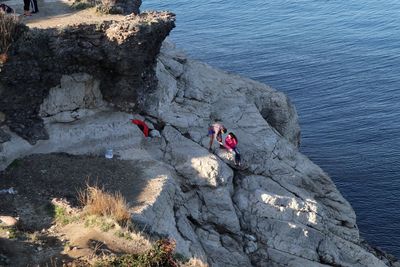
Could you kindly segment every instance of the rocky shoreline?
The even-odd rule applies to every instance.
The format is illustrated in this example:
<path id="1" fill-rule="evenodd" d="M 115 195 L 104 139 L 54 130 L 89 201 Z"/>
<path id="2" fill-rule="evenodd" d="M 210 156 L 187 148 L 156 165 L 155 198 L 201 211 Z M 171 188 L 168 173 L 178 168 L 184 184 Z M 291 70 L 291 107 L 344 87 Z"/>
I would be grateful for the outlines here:
<path id="1" fill-rule="evenodd" d="M 300 143 L 300 129 L 295 108 L 284 94 L 258 82 L 221 71 L 189 58 L 165 38 L 175 25 L 175 15 L 167 12 L 154 12 L 137 15 L 130 15 L 119 21 L 105 21 L 99 24 L 82 24 L 59 29 L 35 29 L 21 28 L 21 35 L 12 47 L 10 59 L 4 66 L 0 79 L 0 170 L 6 169 L 14 160 L 34 154 L 65 153 L 79 157 L 85 156 L 103 157 L 105 150 L 112 148 L 116 157 L 130 166 L 140 166 L 140 193 L 133 183 L 107 185 L 114 191 L 119 191 L 129 200 L 133 224 L 144 227 L 153 235 L 171 238 L 177 242 L 177 252 L 187 257 L 195 258 L 211 266 L 400 266 L 394 258 L 369 247 L 360 238 L 354 211 L 325 172 L 298 151 Z M 220 121 L 239 137 L 239 148 L 242 154 L 243 165 L 239 170 L 233 165 L 231 152 L 216 147 L 211 154 L 208 150 L 207 126 L 214 120 Z M 157 129 L 162 136 L 154 138 L 145 138 L 139 129 L 130 122 L 134 117 L 143 120 L 153 129 Z M 45 166 L 36 171 L 36 178 L 52 183 Z M 57 169 L 68 182 L 70 172 L 67 165 Z M 0 181 L 5 180 L 10 167 L 0 174 Z M 21 221 L 28 220 L 13 209 L 13 215 L 21 216 Z M 16 189 L 24 192 L 22 182 Z"/>

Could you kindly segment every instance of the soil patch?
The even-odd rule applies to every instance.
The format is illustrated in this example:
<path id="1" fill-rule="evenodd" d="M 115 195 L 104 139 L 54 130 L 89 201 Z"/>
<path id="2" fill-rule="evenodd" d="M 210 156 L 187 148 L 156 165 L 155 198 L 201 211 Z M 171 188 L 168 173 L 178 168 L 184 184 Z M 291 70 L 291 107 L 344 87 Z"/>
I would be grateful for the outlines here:
<path id="1" fill-rule="evenodd" d="M 121 15 L 102 14 L 96 11 L 96 8 L 77 9 L 72 7 L 73 1 L 61 0 L 38 0 L 39 12 L 34 14 L 31 16 L 20 16 L 21 21 L 28 26 L 32 28 L 50 28 L 76 24 L 83 21 L 87 23 L 94 23 L 101 22 L 105 20 L 119 20 L 125 17 Z M 7 1 L 5 3 L 10 6 L 19 14 L 23 14 L 23 1 L 15 0 Z"/>
<path id="2" fill-rule="evenodd" d="M 92 185 L 96 185 L 104 189 L 109 192 L 120 192 L 125 198 L 130 206 L 134 206 L 140 193 L 143 191 L 147 184 L 145 177 L 142 177 L 143 171 L 131 161 L 112 159 L 108 159 L 92 156 L 75 156 L 62 153 L 63 154 L 41 154 L 33 155 L 20 159 L 14 161 L 4 172 L 0 173 L 0 180 L 3 188 L 13 187 L 18 193 L 15 195 L 0 195 L 0 211 L 1 215 L 19 216 L 23 225 L 30 230 L 39 230 L 50 226 L 53 218 L 48 215 L 53 213 L 49 208 L 49 204 L 53 198 L 64 198 L 74 206 L 78 206 L 77 193 L 85 188 L 87 183 Z"/>
<path id="3" fill-rule="evenodd" d="M 87 228 L 83 222 L 78 222 L 62 227 L 54 225 L 54 206 L 50 203 L 53 198 L 64 198 L 74 207 L 78 207 L 77 192 L 86 188 L 87 183 L 101 187 L 110 192 L 120 191 L 131 207 L 135 207 L 138 196 L 146 190 L 147 178 L 143 175 L 142 166 L 137 166 L 131 161 L 115 159 L 108 159 L 92 156 L 75 156 L 62 153 L 56 154 L 37 154 L 16 160 L 4 171 L 0 173 L 1 188 L 8 188 L 12 187 L 18 192 L 14 194 L 0 194 L 0 214 L 12 216 L 21 218 L 17 229 L 0 228 L 0 256 L 7 260 L 3 264 L 14 266 L 26 266 L 30 264 L 57 264 L 72 262 L 77 266 L 85 266 L 84 262 L 80 265 L 75 259 L 93 255 L 94 251 L 110 253 L 132 252 L 132 245 L 126 240 L 117 237 L 114 232 L 118 230 L 114 226 L 108 234 L 96 226 Z M 29 236 L 35 233 L 37 235 L 32 242 Z M 70 250 L 65 251 L 66 245 L 73 244 Z"/>

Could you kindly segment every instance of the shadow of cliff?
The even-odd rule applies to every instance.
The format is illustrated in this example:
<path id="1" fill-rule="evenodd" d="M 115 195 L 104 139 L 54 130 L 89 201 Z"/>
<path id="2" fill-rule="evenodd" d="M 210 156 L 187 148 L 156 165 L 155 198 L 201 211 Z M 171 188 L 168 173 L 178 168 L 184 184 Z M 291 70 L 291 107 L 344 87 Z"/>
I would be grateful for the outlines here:
<path id="1" fill-rule="evenodd" d="M 147 184 L 141 180 L 137 178 L 141 176 L 141 171 L 140 166 L 136 166 L 130 161 L 91 156 L 75 156 L 63 153 L 54 153 L 52 154 L 40 154 L 32 155 L 16 160 L 4 171 L 0 173 L 1 188 L 7 188 L 12 187 L 19 192 L 15 195 L 2 196 L 4 201 L 0 201 L 0 213 L 15 216 L 20 216 L 21 220 L 24 224 L 24 228 L 31 231 L 35 231 L 50 227 L 53 224 L 54 214 L 50 208 L 52 198 L 62 198 L 68 201 L 71 205 L 76 207 L 80 205 L 78 198 L 78 193 L 86 188 L 87 184 L 96 185 L 101 188 L 110 193 L 119 192 L 125 197 L 130 204 L 135 204 L 136 199 Z"/>
<path id="2" fill-rule="evenodd" d="M 53 267 L 61 266 L 65 266 L 69 263 L 74 261 L 75 259 L 69 257 L 69 256 L 62 253 L 64 248 L 60 240 L 56 238 L 48 238 L 40 240 L 40 244 L 30 242 L 22 237 L 12 239 L 0 238 L 0 266 L 55 266 Z M 78 263 L 73 266 L 80 266 Z"/>
<path id="3" fill-rule="evenodd" d="M 50 154 L 35 154 L 14 161 L 7 169 L 0 173 L 0 188 L 7 188 L 12 187 L 18 192 L 14 194 L 0 194 L 0 215 L 7 215 L 20 218 L 17 230 L 21 235 L 36 232 L 42 234 L 44 228 L 46 233 L 54 223 L 55 210 L 50 201 L 54 198 L 65 198 L 73 207 L 79 206 L 78 192 L 86 188 L 86 184 L 95 185 L 111 193 L 120 192 L 128 202 L 130 207 L 140 206 L 141 195 L 147 186 L 150 179 L 143 172 L 143 168 L 148 168 L 152 166 L 136 165 L 135 161 L 121 160 L 116 158 L 110 159 L 92 156 L 76 156 L 63 153 L 54 153 Z M 62 254 L 66 240 L 61 242 L 59 237 L 50 237 L 46 234 L 46 241 L 33 243 L 18 234 L 17 238 L 12 239 L 0 238 L 0 255 L 4 255 L 9 261 L 10 266 L 31 266 L 28 264 L 35 264 L 39 266 L 63 266 L 67 263 L 73 261 L 76 266 L 88 266 L 83 263 L 82 265 L 74 259 Z"/>

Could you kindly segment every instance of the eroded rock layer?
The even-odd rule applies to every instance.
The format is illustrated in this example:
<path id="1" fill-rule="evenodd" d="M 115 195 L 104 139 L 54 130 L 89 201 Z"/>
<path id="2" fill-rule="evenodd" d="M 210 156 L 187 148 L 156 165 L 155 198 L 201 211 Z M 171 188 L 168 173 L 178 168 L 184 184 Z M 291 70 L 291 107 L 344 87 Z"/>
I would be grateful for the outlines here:
<path id="1" fill-rule="evenodd" d="M 100 89 L 105 99 L 121 110 L 130 111 L 140 111 L 143 103 L 144 96 L 156 87 L 157 81 L 155 75 L 154 68 L 161 44 L 174 26 L 175 17 L 172 13 L 162 12 L 151 12 L 127 16 L 124 20 L 116 22 L 105 22 L 95 25 L 88 25 L 82 24 L 59 29 L 35 30 L 21 29 L 18 38 L 11 48 L 9 60 L 3 67 L 0 77 L 0 110 L 5 116 L 4 123 L 14 132 L 33 144 L 39 140 L 48 139 L 48 134 L 43 126 L 43 122 L 39 114 L 40 106 L 49 93 L 50 88 L 58 86 L 63 75 L 84 72 L 93 76 L 99 81 Z"/>

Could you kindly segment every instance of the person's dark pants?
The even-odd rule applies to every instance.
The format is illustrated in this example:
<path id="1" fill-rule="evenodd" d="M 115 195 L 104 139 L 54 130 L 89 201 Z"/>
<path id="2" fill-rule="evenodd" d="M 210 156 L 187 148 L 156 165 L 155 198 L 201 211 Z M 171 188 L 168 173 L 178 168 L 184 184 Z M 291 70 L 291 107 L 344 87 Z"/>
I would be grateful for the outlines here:
<path id="1" fill-rule="evenodd" d="M 24 11 L 29 11 L 30 7 L 30 1 L 32 0 L 24 0 Z"/>
<path id="2" fill-rule="evenodd" d="M 233 150 L 235 153 L 235 163 L 236 165 L 240 165 L 241 163 L 241 158 L 239 150 L 235 147 Z"/>
<path id="3" fill-rule="evenodd" d="M 39 12 L 37 2 L 37 0 L 30 0 L 30 4 L 31 8 L 32 11 L 30 12 L 35 13 Z"/>

